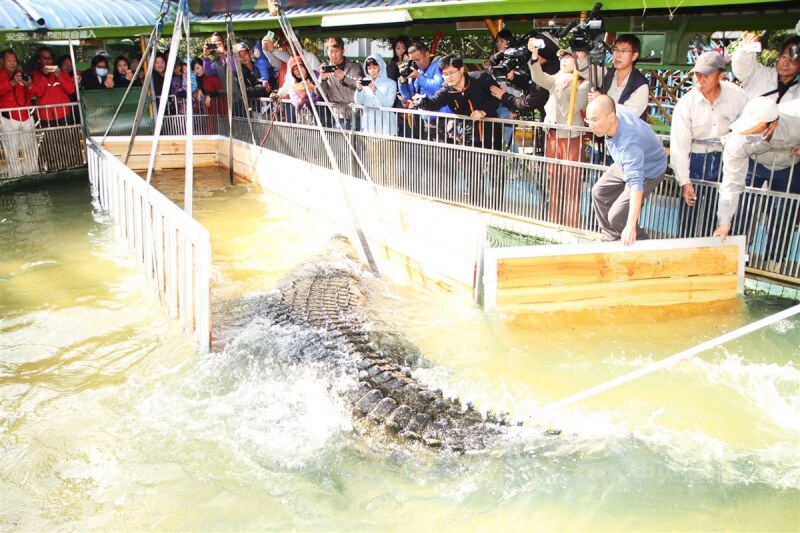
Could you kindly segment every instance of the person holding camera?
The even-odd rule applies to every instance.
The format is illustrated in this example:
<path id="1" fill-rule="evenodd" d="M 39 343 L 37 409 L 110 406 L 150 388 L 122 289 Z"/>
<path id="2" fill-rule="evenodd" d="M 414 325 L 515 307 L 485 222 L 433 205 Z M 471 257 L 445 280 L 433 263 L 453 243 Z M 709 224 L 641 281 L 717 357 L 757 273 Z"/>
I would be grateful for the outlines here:
<path id="1" fill-rule="evenodd" d="M 664 179 L 667 167 L 667 154 L 661 142 L 648 124 L 640 119 L 634 112 L 622 105 L 617 105 L 609 95 L 599 95 L 587 105 L 586 121 L 595 136 L 606 138 L 606 145 L 614 161 L 602 175 L 592 189 L 593 208 L 601 231 L 601 241 L 621 240 L 626 246 L 647 238 L 647 233 L 638 224 L 643 203 Z"/>
<path id="2" fill-rule="evenodd" d="M 408 50 L 410 61 L 401 66 L 398 80 L 399 90 L 407 108 L 414 108 L 413 98 L 420 96 L 431 98 L 444 86 L 445 81 L 438 60 L 433 58 L 427 45 L 421 41 L 413 41 Z M 415 114 L 412 118 L 412 137 L 430 140 L 444 140 L 444 121 L 428 115 L 419 116 Z M 451 113 L 450 107 L 444 106 L 435 110 L 444 113 Z"/>
<path id="3" fill-rule="evenodd" d="M 559 50 L 560 70 L 556 75 L 545 74 L 538 62 L 538 47 L 531 41 L 528 46 L 531 53 L 530 68 L 532 80 L 538 85 L 549 91 L 550 95 L 545 106 L 544 123 L 552 125 L 583 126 L 583 114 L 588 104 L 589 83 L 576 75 L 574 55 L 570 49 Z M 549 204 L 549 221 L 558 224 L 563 224 L 573 227 L 579 227 L 581 182 L 579 168 L 557 164 L 547 164 L 547 173 L 550 191 Z M 546 136 L 545 157 L 580 162 L 582 143 L 582 132 L 568 128 L 548 128 Z"/>
<path id="4" fill-rule="evenodd" d="M 549 91 L 534 83 L 529 74 L 524 76 L 515 69 L 510 69 L 505 76 L 507 83 L 517 89 L 522 94 L 516 95 L 512 92 L 508 92 L 501 86 L 491 87 L 491 94 L 512 111 L 520 113 L 534 113 L 538 110 L 540 117 L 545 117 L 545 105 L 550 96 Z M 560 70 L 560 63 L 557 59 L 557 48 L 550 38 L 542 36 L 541 38 L 530 37 L 526 46 L 536 46 L 538 51 L 537 56 L 537 62 L 545 74 L 554 75 Z"/>
<path id="5" fill-rule="evenodd" d="M 391 136 L 397 135 L 397 122 L 394 115 L 391 111 L 381 111 L 374 108 L 392 108 L 397 92 L 397 83 L 388 77 L 386 64 L 380 54 L 372 54 L 366 59 L 364 66 L 367 76 L 360 78 L 354 97 L 354 103 L 365 106 L 361 120 L 361 131 Z"/>
<path id="6" fill-rule="evenodd" d="M 744 34 L 741 44 L 732 55 L 732 72 L 741 82 L 749 101 L 762 96 L 779 103 L 800 99 L 800 84 L 796 81 L 800 71 L 800 36 L 795 36 L 784 41 L 781 52 L 775 67 L 767 67 L 758 63 L 756 50 L 761 46 L 752 46 L 760 41 L 756 34 L 748 32 Z M 748 175 L 752 176 L 754 187 L 761 187 L 765 182 L 773 191 L 800 193 L 800 161 L 797 156 L 782 150 L 771 150 L 759 154 L 750 164 Z"/>
<path id="7" fill-rule="evenodd" d="M 358 82 L 362 77 L 361 67 L 356 63 L 346 59 L 344 53 L 344 41 L 339 37 L 331 37 L 328 42 L 327 53 L 329 60 L 321 66 L 320 81 L 317 89 L 319 93 L 323 93 L 332 105 L 330 109 L 333 119 L 333 126 L 348 130 L 353 126 L 358 130 L 358 125 L 352 123 L 353 115 L 350 105 L 353 101 Z"/>
<path id="8" fill-rule="evenodd" d="M 0 133 L 6 134 L 1 136 L 6 162 L 7 175 L 11 177 L 34 174 L 39 172 L 36 137 L 34 129 L 35 125 L 33 118 L 30 113 L 31 99 L 40 95 L 30 76 L 18 69 L 18 61 L 16 53 L 10 48 L 0 52 L 2 60 L 2 69 L 0 69 Z M 20 156 L 20 147 L 24 155 Z"/>
<path id="9" fill-rule="evenodd" d="M 91 64 L 90 68 L 83 72 L 81 79 L 81 89 L 86 90 L 97 90 L 114 89 L 113 74 L 109 72 L 108 61 L 106 56 L 98 54 L 92 58 Z"/>

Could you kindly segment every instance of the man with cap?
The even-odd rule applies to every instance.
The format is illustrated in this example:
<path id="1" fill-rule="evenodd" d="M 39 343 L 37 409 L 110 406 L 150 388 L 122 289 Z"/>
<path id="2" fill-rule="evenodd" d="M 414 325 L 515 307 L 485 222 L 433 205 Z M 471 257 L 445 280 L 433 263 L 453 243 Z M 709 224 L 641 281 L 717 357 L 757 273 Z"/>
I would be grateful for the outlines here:
<path id="1" fill-rule="evenodd" d="M 697 194 L 690 180 L 718 181 L 722 151 L 721 137 L 729 131 L 730 125 L 740 114 L 747 101 L 745 92 L 735 84 L 725 81 L 725 58 L 715 50 L 700 55 L 692 71 L 695 77 L 695 86 L 679 100 L 673 112 L 670 136 L 670 165 L 681 188 L 681 195 L 688 208 L 695 207 Z M 689 236 L 695 219 L 686 208 L 682 207 L 680 213 L 682 227 L 681 236 Z"/>
<path id="2" fill-rule="evenodd" d="M 625 245 L 633 244 L 637 239 L 647 239 L 647 234 L 638 224 L 643 202 L 663 180 L 667 166 L 667 154 L 662 144 L 648 124 L 641 120 L 635 113 L 624 106 L 618 105 L 607 95 L 599 95 L 589 103 L 586 113 L 586 121 L 594 134 L 606 138 L 606 147 L 615 161 L 604 173 L 592 189 L 593 208 L 602 233 L 602 241 L 622 240 Z"/>
<path id="3" fill-rule="evenodd" d="M 731 126 L 732 131 L 725 143 L 722 160 L 723 164 L 723 176 L 717 213 L 718 225 L 713 234 L 720 237 L 724 240 L 731 231 L 731 221 L 736 212 L 740 196 L 745 186 L 751 156 L 771 151 L 783 153 L 795 157 L 800 155 L 800 99 L 788 101 L 779 105 L 771 98 L 762 96 L 751 100 L 744 108 L 741 115 Z M 800 180 L 798 180 L 798 191 L 792 191 L 800 193 Z M 775 233 L 770 230 L 770 241 Z"/>

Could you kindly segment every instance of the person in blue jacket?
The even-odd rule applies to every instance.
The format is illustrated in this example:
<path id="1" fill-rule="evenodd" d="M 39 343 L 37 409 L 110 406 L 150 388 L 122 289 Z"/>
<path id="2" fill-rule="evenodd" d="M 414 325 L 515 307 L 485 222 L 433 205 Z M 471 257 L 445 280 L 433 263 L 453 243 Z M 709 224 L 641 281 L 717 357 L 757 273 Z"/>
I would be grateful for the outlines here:
<path id="1" fill-rule="evenodd" d="M 275 69 L 271 64 L 263 51 L 261 43 L 256 43 L 252 48 L 252 53 L 253 61 L 261 74 L 263 79 L 268 80 L 270 86 L 273 90 L 277 90 L 278 86 L 278 81 Z"/>
<path id="2" fill-rule="evenodd" d="M 408 65 L 407 69 L 400 69 L 400 76 L 398 80 L 400 93 L 405 107 L 410 108 L 414 107 L 412 101 L 415 96 L 420 95 L 431 98 L 444 86 L 444 79 L 439 64 L 439 59 L 433 58 L 427 45 L 421 41 L 413 41 L 407 52 L 411 60 Z M 445 119 L 428 115 L 416 115 L 413 120 L 412 129 L 412 136 L 421 139 L 443 141 L 444 137 Z M 451 113 L 450 107 L 444 106 L 436 111 L 444 113 Z"/>
<path id="3" fill-rule="evenodd" d="M 363 112 L 361 122 L 361 131 L 393 136 L 397 134 L 397 121 L 391 111 L 381 111 L 374 108 L 392 108 L 397 92 L 397 83 L 389 78 L 387 74 L 387 69 L 384 59 L 378 54 L 372 54 L 365 60 L 364 67 L 366 74 L 363 80 L 372 79 L 369 84 L 358 83 L 354 98 L 356 104 L 364 105 L 366 109 Z"/>

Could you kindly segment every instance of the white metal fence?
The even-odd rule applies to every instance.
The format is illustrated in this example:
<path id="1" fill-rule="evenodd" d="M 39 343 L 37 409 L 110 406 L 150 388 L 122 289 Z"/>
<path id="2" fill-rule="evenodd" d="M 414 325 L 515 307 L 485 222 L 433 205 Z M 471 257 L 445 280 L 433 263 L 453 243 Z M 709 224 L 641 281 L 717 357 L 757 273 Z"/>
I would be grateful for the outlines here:
<path id="1" fill-rule="evenodd" d="M 210 276 L 210 237 L 206 229 L 115 157 L 89 137 L 87 141 L 88 167 L 93 196 L 118 225 L 120 235 L 134 252 L 138 263 L 144 267 L 147 278 L 155 283 L 160 296 L 165 299 L 170 317 L 178 317 L 185 329 L 193 333 L 200 351 L 209 350 L 210 334 L 209 282 Z"/>
<path id="2" fill-rule="evenodd" d="M 56 172 L 80 167 L 85 164 L 83 145 L 83 132 L 77 103 L 3 109 L 0 115 L 0 179 L 11 178 Z"/>

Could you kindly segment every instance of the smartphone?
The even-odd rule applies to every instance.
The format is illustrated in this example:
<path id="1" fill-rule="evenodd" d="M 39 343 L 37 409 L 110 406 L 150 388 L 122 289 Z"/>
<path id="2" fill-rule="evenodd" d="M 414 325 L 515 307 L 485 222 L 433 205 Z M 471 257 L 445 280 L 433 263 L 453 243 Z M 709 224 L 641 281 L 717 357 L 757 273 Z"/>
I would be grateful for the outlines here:
<path id="1" fill-rule="evenodd" d="M 544 39 L 539 38 L 535 38 L 534 41 L 534 46 L 538 49 L 544 49 L 546 45 Z"/>
<path id="2" fill-rule="evenodd" d="M 49 73 L 54 73 L 57 69 L 58 71 L 58 66 L 54 65 L 48 65 L 46 66 L 45 67 L 45 71 Z"/>
<path id="3" fill-rule="evenodd" d="M 273 41 L 275 36 L 274 32 L 270 30 L 270 32 L 269 30 L 265 36 L 265 40 L 266 39 Z"/>
<path id="4" fill-rule="evenodd" d="M 762 50 L 762 46 L 761 42 L 753 42 L 745 45 L 744 48 L 746 52 L 760 53 Z"/>

